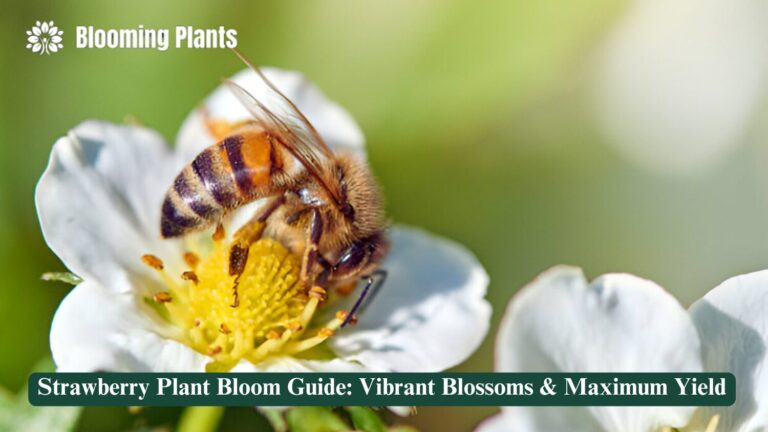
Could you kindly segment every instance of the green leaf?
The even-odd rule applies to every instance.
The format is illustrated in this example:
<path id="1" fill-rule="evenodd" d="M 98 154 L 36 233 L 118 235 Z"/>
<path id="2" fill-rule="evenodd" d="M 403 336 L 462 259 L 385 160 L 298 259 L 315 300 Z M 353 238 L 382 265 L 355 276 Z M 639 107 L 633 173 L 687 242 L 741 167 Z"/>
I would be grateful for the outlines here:
<path id="1" fill-rule="evenodd" d="M 27 394 L 28 390 L 26 386 L 15 396 L 4 390 L 0 391 L 0 430 L 6 430 L 18 432 L 35 432 L 39 431 L 62 432 L 73 431 L 83 407 L 35 407 L 29 404 Z M 47 358 L 37 363 L 33 368 L 32 372 L 53 372 L 55 367 L 51 359 Z"/>
<path id="2" fill-rule="evenodd" d="M 260 407 L 259 411 L 269 422 L 275 432 L 288 432 L 288 426 L 284 417 L 282 410 L 268 407 Z"/>
<path id="3" fill-rule="evenodd" d="M 224 408 L 216 406 L 192 406 L 186 408 L 183 412 L 177 428 L 177 432 L 210 432 L 215 431 L 224 412 Z"/>
<path id="4" fill-rule="evenodd" d="M 386 432 L 387 428 L 385 424 L 374 410 L 368 407 L 346 407 L 346 409 L 350 415 L 353 424 L 356 429 L 368 432 Z"/>
<path id="5" fill-rule="evenodd" d="M 285 416 L 288 426 L 290 432 L 344 432 L 350 430 L 349 426 L 330 408 L 322 407 L 297 407 L 288 411 Z"/>
<path id="6" fill-rule="evenodd" d="M 419 430 L 412 426 L 406 425 L 395 425 L 386 430 L 389 432 L 419 432 L 417 431 Z"/>
<path id="7" fill-rule="evenodd" d="M 81 283 L 82 279 L 78 276 L 70 272 L 48 272 L 41 275 L 41 279 L 45 281 L 62 282 L 73 285 L 77 285 Z"/>

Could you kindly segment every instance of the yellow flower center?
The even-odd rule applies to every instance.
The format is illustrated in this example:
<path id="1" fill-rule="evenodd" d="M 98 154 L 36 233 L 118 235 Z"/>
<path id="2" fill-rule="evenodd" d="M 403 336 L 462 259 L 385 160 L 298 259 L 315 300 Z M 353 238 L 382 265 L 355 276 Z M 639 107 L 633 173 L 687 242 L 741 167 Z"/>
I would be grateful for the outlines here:
<path id="1" fill-rule="evenodd" d="M 244 270 L 238 278 L 229 274 L 229 259 L 230 245 L 219 236 L 214 236 L 213 249 L 202 261 L 196 253 L 186 252 L 184 259 L 190 269 L 175 278 L 166 271 L 161 260 L 153 255 L 144 255 L 142 260 L 161 274 L 169 290 L 155 293 L 149 303 L 179 331 L 174 337 L 197 351 L 214 359 L 206 367 L 208 372 L 229 370 L 244 359 L 256 364 L 272 356 L 295 355 L 315 347 L 334 334 L 346 316 L 346 312 L 340 310 L 331 321 L 322 326 L 313 326 L 312 320 L 319 305 L 327 297 L 324 289 L 315 286 L 306 293 L 298 283 L 301 260 L 275 240 L 263 239 L 251 244 Z M 238 303 L 235 307 L 234 289 L 237 283 Z"/>

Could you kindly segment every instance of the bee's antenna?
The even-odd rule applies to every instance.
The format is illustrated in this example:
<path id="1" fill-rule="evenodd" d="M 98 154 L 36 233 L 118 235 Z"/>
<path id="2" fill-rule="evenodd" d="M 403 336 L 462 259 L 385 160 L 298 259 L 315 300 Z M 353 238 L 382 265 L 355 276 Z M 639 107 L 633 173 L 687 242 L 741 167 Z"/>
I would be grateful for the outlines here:
<path id="1" fill-rule="evenodd" d="M 343 328 L 355 319 L 355 315 L 358 310 L 362 312 L 368 304 L 370 304 L 373 300 L 386 279 L 387 274 L 386 270 L 378 269 L 370 275 L 366 277 L 367 282 L 363 290 L 352 308 L 347 315 L 340 327 Z M 363 303 L 368 295 L 368 302 Z M 377 276 L 379 276 L 378 280 L 373 279 Z"/>

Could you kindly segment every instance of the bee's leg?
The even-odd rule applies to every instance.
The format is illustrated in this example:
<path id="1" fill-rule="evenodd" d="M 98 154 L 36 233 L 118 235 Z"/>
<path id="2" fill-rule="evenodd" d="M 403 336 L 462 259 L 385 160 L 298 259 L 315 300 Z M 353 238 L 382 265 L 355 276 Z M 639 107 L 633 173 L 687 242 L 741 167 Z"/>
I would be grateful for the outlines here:
<path id="1" fill-rule="evenodd" d="M 260 239 L 266 226 L 266 221 L 285 201 L 285 195 L 279 195 L 271 200 L 245 224 L 235 232 L 234 237 L 235 242 L 238 243 L 250 245 Z"/>
<path id="2" fill-rule="evenodd" d="M 321 215 L 317 209 L 313 207 L 310 221 L 307 232 L 307 239 L 302 261 L 302 265 L 300 275 L 300 282 L 306 290 L 310 289 L 314 281 L 310 280 L 313 274 L 313 270 L 318 259 L 318 246 L 323 230 L 323 224 Z"/>
<path id="3" fill-rule="evenodd" d="M 260 239 L 266 226 L 266 222 L 270 215 L 283 204 L 285 199 L 284 194 L 273 199 L 250 220 L 234 233 L 234 241 L 229 252 L 229 262 L 228 269 L 230 276 L 235 276 L 233 291 L 233 303 L 230 307 L 237 307 L 239 304 L 238 289 L 239 279 L 245 268 L 247 261 L 250 246 L 255 242 Z"/>
<path id="4" fill-rule="evenodd" d="M 365 309 L 374 299 L 386 279 L 387 271 L 382 269 L 378 269 L 364 279 L 367 279 L 366 284 L 360 296 L 344 320 L 341 326 L 343 328 L 355 318 L 355 315 L 358 310 L 362 313 Z M 367 296 L 368 300 L 364 305 L 363 302 Z M 373 279 L 377 276 L 379 277 L 375 280 Z"/>

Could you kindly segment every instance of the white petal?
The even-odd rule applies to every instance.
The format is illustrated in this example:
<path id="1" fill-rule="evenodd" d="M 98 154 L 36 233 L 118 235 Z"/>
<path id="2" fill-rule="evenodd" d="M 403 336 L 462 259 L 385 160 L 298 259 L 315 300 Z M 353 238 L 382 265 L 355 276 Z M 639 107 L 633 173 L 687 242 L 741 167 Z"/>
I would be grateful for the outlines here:
<path id="1" fill-rule="evenodd" d="M 32 43 L 36 43 L 40 40 L 38 40 L 38 36 L 33 36 L 35 35 L 28 37 L 28 42 Z"/>
<path id="2" fill-rule="evenodd" d="M 95 121 L 87 121 L 77 126 L 68 137 L 60 138 L 55 144 L 47 167 L 38 184 L 36 192 L 36 205 L 43 233 L 48 244 L 70 270 L 86 279 L 92 278 L 109 289 L 126 290 L 140 283 L 129 275 L 150 271 L 140 261 L 141 254 L 154 253 L 165 259 L 180 259 L 174 251 L 175 241 L 159 242 L 160 205 L 166 187 L 179 167 L 159 135 L 147 129 Z"/>
<path id="3" fill-rule="evenodd" d="M 40 51 L 42 47 L 43 46 L 39 43 L 35 43 L 32 48 L 32 51 L 36 53 Z"/>
<path id="4" fill-rule="evenodd" d="M 60 43 L 62 40 L 63 39 L 59 36 L 54 36 L 51 38 L 51 42 L 54 43 Z"/>
<path id="5" fill-rule="evenodd" d="M 364 137 L 359 127 L 349 113 L 336 103 L 330 100 L 314 85 L 298 72 L 281 70 L 276 68 L 265 67 L 261 69 L 269 80 L 297 106 L 317 130 L 329 146 L 335 149 L 346 149 L 364 154 Z M 195 109 L 187 118 L 180 129 L 177 139 L 177 148 L 187 162 L 206 147 L 214 143 L 214 139 L 206 129 L 200 109 Z M 226 86 L 221 85 L 202 102 L 211 118 L 232 121 L 239 121 L 253 118 Z M 259 79 L 255 73 L 249 69 L 232 76 L 232 80 L 241 85 L 258 99 L 266 102 Z"/>
<path id="6" fill-rule="evenodd" d="M 271 358 L 256 365 L 244 359 L 232 369 L 231 372 L 367 372 L 365 368 L 358 364 L 340 359 L 335 359 L 327 361 L 312 360 L 308 360 L 282 356 L 283 357 Z"/>
<path id="7" fill-rule="evenodd" d="M 503 413 L 491 417 L 483 421 L 475 430 L 477 432 L 508 432 L 511 430 L 513 430 L 511 426 L 513 421 L 513 419 L 507 417 L 507 414 Z M 524 432 L 524 429 L 514 429 L 518 431 Z"/>
<path id="8" fill-rule="evenodd" d="M 181 343 L 163 336 L 156 331 L 162 329 L 161 324 L 152 320 L 138 305 L 138 300 L 130 293 L 114 293 L 90 281 L 85 281 L 73 289 L 63 301 L 54 315 L 50 336 L 51 351 L 59 372 L 116 371 L 137 372 L 204 372 L 206 363 L 211 360 Z"/>
<path id="9" fill-rule="evenodd" d="M 735 277 L 725 281 L 691 306 L 690 311 L 693 320 L 699 331 L 703 346 L 704 368 L 713 372 L 731 372 L 736 376 L 737 403 L 730 407 L 714 407 L 702 410 L 699 420 L 705 422 L 716 413 L 721 414 L 718 430 L 739 431 L 753 431 L 768 428 L 768 271 L 761 271 Z"/>
<path id="10" fill-rule="evenodd" d="M 667 173 L 687 172 L 711 165 L 719 160 L 741 142 L 760 105 L 768 76 L 768 66 L 761 41 L 768 39 L 768 28 L 764 24 L 768 16 L 767 3 L 751 0 L 736 0 L 724 2 L 719 0 L 636 0 L 628 9 L 628 14 L 609 41 L 598 63 L 597 90 L 597 114 L 611 141 L 623 155 L 647 169 Z"/>
<path id="11" fill-rule="evenodd" d="M 39 24 L 38 22 L 38 26 L 33 27 L 32 30 L 32 31 L 34 34 L 39 36 L 41 33 L 39 26 Z"/>
<path id="12" fill-rule="evenodd" d="M 54 43 L 51 43 L 49 46 L 50 51 L 53 52 L 57 52 L 58 50 L 58 45 Z"/>
<path id="13" fill-rule="evenodd" d="M 565 431 L 572 432 L 613 432 L 613 429 L 607 429 L 598 423 L 597 419 L 586 409 L 579 407 L 543 407 L 539 408 L 531 407 L 502 407 L 502 412 L 483 421 L 475 431 L 480 432 L 561 432 Z M 643 430 L 643 432 L 650 432 L 654 430 Z"/>
<path id="14" fill-rule="evenodd" d="M 47 33 L 49 28 L 49 24 L 46 22 L 44 22 L 41 27 L 41 32 L 43 33 Z"/>
<path id="15" fill-rule="evenodd" d="M 674 298 L 654 283 L 628 274 L 608 274 L 588 285 L 579 268 L 560 266 L 546 271 L 513 298 L 501 323 L 496 342 L 497 370 L 503 372 L 701 372 L 702 368 L 698 335 L 688 315 Z M 624 407 L 593 407 L 589 408 L 508 408 L 504 413 L 529 426 L 519 430 L 559 430 L 554 426 L 568 424 L 568 430 L 595 430 L 594 426 L 599 424 L 606 431 L 644 432 L 662 426 L 680 427 L 686 424 L 694 409 L 687 407 L 662 407 L 646 408 Z"/>
<path id="16" fill-rule="evenodd" d="M 371 370 L 410 372 L 429 372 L 440 371 L 457 365 L 473 353 L 487 333 L 491 309 L 485 298 L 488 277 L 483 268 L 471 253 L 459 245 L 412 228 L 396 227 L 391 231 L 392 250 L 382 266 L 389 274 L 376 298 L 361 315 L 358 325 L 342 329 L 337 336 L 329 339 L 329 344 L 342 358 L 358 361 Z M 357 291 L 346 300 L 346 307 L 356 300 Z"/>

